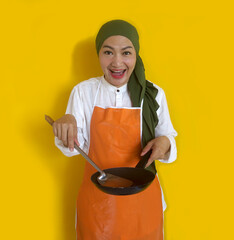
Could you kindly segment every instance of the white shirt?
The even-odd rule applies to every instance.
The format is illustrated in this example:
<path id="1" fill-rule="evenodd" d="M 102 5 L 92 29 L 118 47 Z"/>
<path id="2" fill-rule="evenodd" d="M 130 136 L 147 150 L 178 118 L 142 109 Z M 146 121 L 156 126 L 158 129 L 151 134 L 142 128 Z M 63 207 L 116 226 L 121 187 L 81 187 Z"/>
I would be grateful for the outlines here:
<path id="1" fill-rule="evenodd" d="M 72 91 L 69 99 L 67 107 L 66 114 L 72 114 L 76 118 L 78 130 L 78 140 L 82 149 L 88 154 L 89 149 L 90 131 L 90 123 L 93 111 L 94 103 L 99 106 L 104 108 L 111 107 L 131 107 L 131 102 L 129 94 L 127 88 L 127 84 L 124 85 L 118 88 L 108 83 L 103 77 L 92 78 L 86 81 L 84 81 L 75 86 Z M 168 160 L 164 160 L 160 159 L 159 161 L 166 163 L 174 162 L 177 156 L 177 152 L 176 145 L 174 137 L 178 136 L 176 131 L 175 131 L 171 122 L 166 99 L 164 91 L 158 86 L 154 84 L 154 86 L 158 89 L 158 93 L 156 97 L 156 100 L 160 107 L 157 111 L 159 121 L 157 126 L 155 130 L 155 136 L 166 136 L 170 139 L 171 147 L 170 152 Z M 59 139 L 55 138 L 55 143 L 58 148 L 63 152 L 63 154 L 69 157 L 79 154 L 76 150 L 72 152 L 66 147 L 62 143 Z M 100 80 L 101 84 L 99 86 Z"/>
<path id="2" fill-rule="evenodd" d="M 127 88 L 127 84 L 124 85 L 118 88 L 108 83 L 103 77 L 92 78 L 88 80 L 82 82 L 75 86 L 72 91 L 67 105 L 66 114 L 72 114 L 76 118 L 78 130 L 78 140 L 81 148 L 88 154 L 89 150 L 90 136 L 90 124 L 94 106 L 94 104 L 101 107 L 105 108 L 110 107 L 131 107 L 131 100 Z M 159 161 L 166 163 L 170 163 L 176 160 L 177 154 L 176 144 L 174 138 L 177 136 L 177 132 L 175 131 L 171 122 L 166 99 L 164 91 L 158 86 L 154 84 L 154 86 L 158 89 L 158 93 L 156 97 L 156 100 L 160 107 L 159 107 L 157 111 L 157 115 L 159 120 L 157 127 L 155 129 L 155 137 L 162 136 L 167 136 L 170 141 L 171 145 L 169 157 L 167 160 L 159 159 Z M 55 138 L 55 144 L 63 153 L 65 155 L 69 157 L 80 154 L 75 150 L 72 152 L 66 147 L 63 144 L 58 138 Z M 163 195 L 162 197 L 164 211 L 166 207 Z"/>

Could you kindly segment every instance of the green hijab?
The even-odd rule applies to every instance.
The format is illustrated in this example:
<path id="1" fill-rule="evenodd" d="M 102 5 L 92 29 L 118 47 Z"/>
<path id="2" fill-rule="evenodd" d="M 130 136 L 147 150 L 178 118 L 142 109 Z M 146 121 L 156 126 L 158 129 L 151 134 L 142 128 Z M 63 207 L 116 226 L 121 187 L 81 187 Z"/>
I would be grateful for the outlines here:
<path id="1" fill-rule="evenodd" d="M 101 27 L 97 35 L 96 40 L 96 48 L 98 55 L 103 43 L 108 37 L 113 36 L 120 35 L 128 38 L 132 43 L 135 49 L 137 58 L 135 67 L 132 73 L 128 82 L 128 88 L 133 107 L 140 107 L 143 99 L 143 121 L 142 142 L 144 148 L 150 140 L 155 139 L 155 128 L 158 123 L 158 118 L 156 112 L 159 106 L 155 99 L 158 91 L 153 85 L 153 84 L 145 79 L 145 71 L 143 63 L 139 53 L 140 46 L 139 45 L 139 36 L 137 31 L 135 27 L 129 23 L 125 21 L 121 20 L 114 20 L 106 23 Z M 150 165 L 149 169 L 155 171 L 154 164 Z"/>

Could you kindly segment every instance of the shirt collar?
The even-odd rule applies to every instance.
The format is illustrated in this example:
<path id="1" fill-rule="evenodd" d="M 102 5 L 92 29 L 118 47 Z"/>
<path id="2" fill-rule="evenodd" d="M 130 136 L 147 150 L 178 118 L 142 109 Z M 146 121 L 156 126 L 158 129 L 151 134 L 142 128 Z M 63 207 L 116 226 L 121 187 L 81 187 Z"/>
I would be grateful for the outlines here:
<path id="1" fill-rule="evenodd" d="M 109 90 L 113 92 L 116 92 L 118 90 L 123 93 L 127 91 L 127 83 L 120 87 L 115 87 L 117 86 L 112 85 L 108 82 L 105 80 L 104 76 L 102 76 L 101 79 L 102 84 Z"/>

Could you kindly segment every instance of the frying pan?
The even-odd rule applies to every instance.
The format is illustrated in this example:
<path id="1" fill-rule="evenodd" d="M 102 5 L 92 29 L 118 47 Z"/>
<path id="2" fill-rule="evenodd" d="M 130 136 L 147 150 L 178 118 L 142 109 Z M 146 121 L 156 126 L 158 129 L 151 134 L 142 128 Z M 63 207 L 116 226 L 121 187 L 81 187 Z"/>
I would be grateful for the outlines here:
<path id="1" fill-rule="evenodd" d="M 106 186 L 102 184 L 98 180 L 100 176 L 100 171 L 99 171 L 95 173 L 91 176 L 91 180 L 95 185 L 95 186 L 103 192 L 113 195 L 130 195 L 138 193 L 144 190 L 151 184 L 155 177 L 154 173 L 146 169 L 145 168 L 145 167 L 152 152 L 151 150 L 143 156 L 141 158 L 135 168 L 131 167 L 127 167 L 111 168 L 102 170 L 105 172 L 105 173 L 120 177 L 121 178 L 129 180 L 133 183 L 131 186 L 125 187 L 114 187 Z M 49 116 L 45 116 L 46 120 L 52 125 L 53 121 Z"/>
<path id="2" fill-rule="evenodd" d="M 144 190 L 151 184 L 155 177 L 154 173 L 144 168 L 147 163 L 152 151 L 149 151 L 148 153 L 144 155 L 136 166 L 135 168 L 131 167 L 124 167 L 114 168 L 104 169 L 103 171 L 110 174 L 118 176 L 123 178 L 128 179 L 133 182 L 133 185 L 129 187 L 112 187 L 104 186 L 99 183 L 97 179 L 100 174 L 99 172 L 94 173 L 91 177 L 91 180 L 96 186 L 98 188 L 102 191 L 108 194 L 115 195 L 130 195 L 138 193 Z"/>

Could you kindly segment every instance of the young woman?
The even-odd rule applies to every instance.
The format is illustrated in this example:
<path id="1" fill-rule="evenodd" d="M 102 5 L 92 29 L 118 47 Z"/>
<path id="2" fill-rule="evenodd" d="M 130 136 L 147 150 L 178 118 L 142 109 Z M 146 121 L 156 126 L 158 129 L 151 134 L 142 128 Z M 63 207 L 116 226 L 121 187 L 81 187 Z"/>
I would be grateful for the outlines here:
<path id="1" fill-rule="evenodd" d="M 104 24 L 99 31 L 96 38 L 96 47 L 101 67 L 103 71 L 103 76 L 89 79 L 75 86 L 70 97 L 65 115 L 53 123 L 56 144 L 66 156 L 73 156 L 79 153 L 74 148 L 75 141 L 102 169 L 117 167 L 135 167 L 143 155 L 152 150 L 151 155 L 146 166 L 148 170 L 156 173 L 155 160 L 167 163 L 174 161 L 177 155 L 176 146 L 174 138 L 177 134 L 172 125 L 169 114 L 164 91 L 159 87 L 145 79 L 144 66 L 139 54 L 139 36 L 134 26 L 122 20 L 114 20 Z M 115 196 L 104 193 L 97 189 L 90 180 L 91 175 L 96 171 L 88 162 L 85 167 L 84 177 L 77 201 L 77 240 L 163 240 L 163 211 L 166 206 L 157 176 L 151 185 L 141 193 L 127 196 Z"/>

